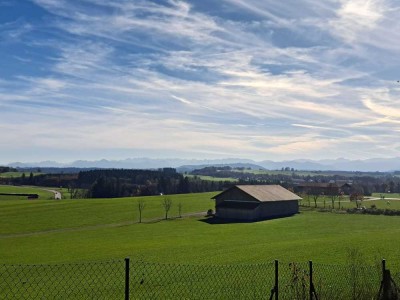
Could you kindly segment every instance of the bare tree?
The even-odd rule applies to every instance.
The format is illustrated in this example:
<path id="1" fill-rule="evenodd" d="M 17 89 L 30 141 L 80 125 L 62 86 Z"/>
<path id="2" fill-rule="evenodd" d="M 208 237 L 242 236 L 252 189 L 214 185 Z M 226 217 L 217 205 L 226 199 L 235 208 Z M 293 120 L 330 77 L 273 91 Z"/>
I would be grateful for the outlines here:
<path id="1" fill-rule="evenodd" d="M 363 200 L 364 200 L 364 198 L 363 194 L 357 193 L 352 193 L 350 196 L 350 201 L 355 201 L 356 204 L 356 208 L 360 208 Z"/>
<path id="2" fill-rule="evenodd" d="M 334 207 L 336 199 L 340 196 L 336 194 L 332 194 L 331 196 L 330 194 L 331 199 L 332 209 L 334 209 Z"/>
<path id="3" fill-rule="evenodd" d="M 166 197 L 164 197 L 162 203 L 163 209 L 164 207 L 165 215 L 165 219 L 168 219 L 168 213 L 172 206 L 172 200 L 170 198 Z"/>
<path id="4" fill-rule="evenodd" d="M 305 191 L 305 195 L 306 195 L 309 206 L 310 208 L 310 192 L 308 189 Z"/>
<path id="5" fill-rule="evenodd" d="M 141 199 L 141 198 L 137 200 L 137 206 L 139 213 L 139 223 L 143 222 L 142 221 L 142 213 L 145 207 L 145 203 L 144 199 Z"/>
<path id="6" fill-rule="evenodd" d="M 334 209 L 336 200 L 339 196 L 339 187 L 334 183 L 330 183 L 328 186 L 327 195 L 329 195 L 331 199 L 331 208 Z"/>
<path id="7" fill-rule="evenodd" d="M 179 218 L 182 218 L 182 208 L 183 206 L 181 202 L 179 202 L 178 205 L 178 212 Z"/>
<path id="8" fill-rule="evenodd" d="M 339 201 L 339 209 L 341 209 L 341 203 L 344 199 L 344 192 L 341 192 L 338 199 Z"/>
<path id="9" fill-rule="evenodd" d="M 317 208 L 317 201 L 320 196 L 320 194 L 314 194 L 313 197 L 315 208 Z"/>

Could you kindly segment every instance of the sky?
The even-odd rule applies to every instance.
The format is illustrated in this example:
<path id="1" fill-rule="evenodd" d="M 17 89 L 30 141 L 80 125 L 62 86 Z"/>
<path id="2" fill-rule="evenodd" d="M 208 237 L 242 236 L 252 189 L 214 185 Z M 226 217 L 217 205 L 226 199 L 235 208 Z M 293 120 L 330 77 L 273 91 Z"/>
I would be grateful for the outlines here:
<path id="1" fill-rule="evenodd" d="M 393 157 L 400 156 L 400 3 L 396 0 L 210 0 L 192 1 L 168 0 L 162 1 L 120 0 L 0 0 L 0 163 L 54 160 L 65 162 L 81 159 L 123 159 L 131 157 L 174 158 L 245 158 L 259 160 L 317 159 Z"/>

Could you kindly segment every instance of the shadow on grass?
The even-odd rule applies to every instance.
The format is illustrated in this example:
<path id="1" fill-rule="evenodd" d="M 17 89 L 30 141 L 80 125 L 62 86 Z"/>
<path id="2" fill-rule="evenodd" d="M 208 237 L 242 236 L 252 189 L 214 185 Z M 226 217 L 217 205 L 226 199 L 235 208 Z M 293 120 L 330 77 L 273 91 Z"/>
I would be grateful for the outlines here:
<path id="1" fill-rule="evenodd" d="M 158 218 L 152 219 L 144 220 L 143 219 L 141 223 L 137 222 L 135 223 L 140 224 L 153 224 L 163 222 L 169 222 L 179 220 L 184 220 L 184 217 L 178 217 L 173 216 L 175 217 L 168 217 L 168 219 L 162 218 Z"/>
<path id="2" fill-rule="evenodd" d="M 296 214 L 292 214 L 294 215 L 286 215 L 276 216 L 268 218 L 254 220 L 250 220 L 230 219 L 225 219 L 219 218 L 215 216 L 207 217 L 203 218 L 198 221 L 203 222 L 211 225 L 224 224 L 230 224 L 249 223 L 254 223 L 266 221 L 271 220 L 286 218 L 294 217 Z"/>

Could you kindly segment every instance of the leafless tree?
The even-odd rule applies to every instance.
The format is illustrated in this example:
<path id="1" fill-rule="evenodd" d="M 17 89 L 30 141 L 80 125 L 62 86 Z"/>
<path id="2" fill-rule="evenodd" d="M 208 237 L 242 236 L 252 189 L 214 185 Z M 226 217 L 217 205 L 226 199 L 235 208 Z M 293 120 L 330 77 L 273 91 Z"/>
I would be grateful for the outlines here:
<path id="1" fill-rule="evenodd" d="M 165 219 L 168 219 L 168 213 L 172 206 L 172 200 L 170 198 L 166 197 L 164 197 L 162 203 L 163 209 L 164 207 L 165 215 Z"/>
<path id="2" fill-rule="evenodd" d="M 144 199 L 141 199 L 141 198 L 137 200 L 137 206 L 139 213 L 139 223 L 143 222 L 142 221 L 142 213 L 145 207 L 145 203 Z"/>
<path id="3" fill-rule="evenodd" d="M 313 197 L 315 208 L 317 208 L 317 202 L 318 198 L 322 195 L 318 194 L 314 194 Z"/>
<path id="4" fill-rule="evenodd" d="M 183 206 L 181 202 L 179 202 L 178 205 L 178 213 L 180 219 L 182 216 L 182 208 Z"/>
<path id="5" fill-rule="evenodd" d="M 344 199 L 344 194 L 345 193 L 341 192 L 338 198 L 339 202 L 339 209 L 341 209 L 341 203 Z"/>
<path id="6" fill-rule="evenodd" d="M 310 194 L 309 190 L 306 190 L 305 192 L 305 196 L 306 195 L 309 206 L 310 206 Z"/>
<path id="7" fill-rule="evenodd" d="M 339 196 L 338 194 L 333 194 L 329 196 L 331 197 L 332 210 L 333 209 L 334 209 L 335 202 L 336 200 Z"/>

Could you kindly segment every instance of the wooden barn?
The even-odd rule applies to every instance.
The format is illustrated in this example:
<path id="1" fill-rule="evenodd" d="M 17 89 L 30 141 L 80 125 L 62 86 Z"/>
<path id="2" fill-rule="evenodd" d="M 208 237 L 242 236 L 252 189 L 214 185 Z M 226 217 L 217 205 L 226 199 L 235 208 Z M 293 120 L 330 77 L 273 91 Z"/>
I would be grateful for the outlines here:
<path id="1" fill-rule="evenodd" d="M 254 221 L 272 218 L 288 216 L 298 213 L 299 209 L 298 201 L 300 197 L 284 188 L 278 185 L 236 185 L 211 198 L 216 200 L 216 216 L 223 219 L 241 220 L 248 221 Z"/>

